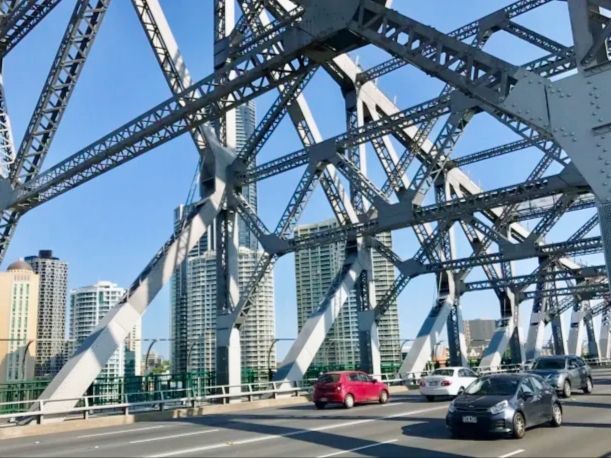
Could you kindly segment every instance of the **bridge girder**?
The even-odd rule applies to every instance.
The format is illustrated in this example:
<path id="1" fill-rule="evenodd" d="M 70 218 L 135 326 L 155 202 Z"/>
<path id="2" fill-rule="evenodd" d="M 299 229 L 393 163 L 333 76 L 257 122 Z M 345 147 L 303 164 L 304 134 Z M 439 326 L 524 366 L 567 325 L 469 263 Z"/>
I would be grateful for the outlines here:
<path id="1" fill-rule="evenodd" d="M 446 35 L 390 8 L 388 1 L 352 0 L 340 6 L 330 1 L 246 0 L 238 2 L 243 13 L 236 23 L 231 2 L 215 0 L 215 72 L 194 84 L 157 0 L 132 0 L 173 96 L 41 174 L 41 166 L 110 0 L 79 0 L 22 145 L 16 150 L 12 144 L 8 110 L 0 103 L 1 151 L 10 175 L 0 180 L 1 260 L 21 215 L 189 131 L 202 161 L 200 214 L 183 223 L 197 238 L 215 218 L 218 230 L 218 290 L 220 370 L 228 383 L 238 382 L 239 334 L 259 282 L 283 254 L 348 240 L 345 264 L 282 364 L 277 377 L 291 379 L 302 377 L 350 291 L 356 287 L 362 313 L 361 346 L 363 363 L 375 368 L 376 325 L 413 277 L 435 272 L 442 287 L 421 331 L 422 337 L 402 365 L 401 372 L 421 372 L 431 351 L 431 336 L 447 325 L 454 361 L 464 360 L 460 295 L 487 287 L 496 291 L 501 311 L 500 325 L 482 364 L 498 365 L 506 346 L 511 345 L 515 360 L 522 359 L 517 313 L 521 300 L 534 299 L 532 351 L 539 347 L 541 328 L 564 310 L 555 297 L 600 298 L 608 292 L 608 268 L 611 257 L 611 172 L 607 164 L 611 143 L 609 114 L 603 110 L 611 100 L 611 66 L 604 52 L 608 29 L 592 26 L 591 12 L 578 0 L 568 1 L 575 46 L 565 46 L 512 20 L 545 4 L 550 0 L 521 0 Z M 168 253 L 187 248 L 179 230 L 147 267 L 113 314 L 96 331 L 112 340 L 88 340 L 81 355 L 93 353 L 102 361 L 121 336 L 112 330 L 138 317 L 172 273 Z M 315 72 L 322 68 L 338 83 L 345 100 L 347 132 L 328 139 L 322 137 L 303 93 Z M 241 196 L 240 187 L 301 167 L 306 168 L 273 232 Z M 543 157 L 522 183 L 483 191 L 460 168 L 528 148 L 535 148 Z M 446 83 L 438 98 L 401 110 L 371 80 L 409 64 Z M 519 135 L 522 139 L 455 159 L 451 155 L 472 119 L 484 112 Z M 54 7 L 54 1 L 27 0 L 12 9 L 0 4 L 0 47 L 6 54 Z M 280 94 L 241 151 L 232 151 L 232 111 L 239 105 L 275 89 Z M 245 291 L 237 294 L 235 227 L 238 214 L 265 250 Z M 542 49 L 547 55 L 519 68 L 483 50 L 490 36 L 501 29 Z M 337 228 L 305 236 L 290 236 L 319 181 L 337 220 Z M 256 166 L 257 156 L 286 113 L 299 134 L 303 149 Z M 597 205 L 600 217 L 591 219 L 569 239 L 549 243 L 544 238 L 566 212 Z M 79 395 L 78 389 L 97 373 L 94 364 L 76 387 L 66 381 L 89 363 L 76 355 L 42 396 Z M 378 233 L 408 228 L 414 231 L 421 249 L 405 260 L 375 238 Z M 394 283 L 377 302 L 374 297 L 375 279 L 371 271 L 371 249 L 378 252 L 400 272 Z M 391 60 L 364 71 L 346 53 L 371 43 L 394 56 Z M 381 187 L 368 176 L 366 145 L 370 142 L 387 180 Z M 460 258 L 453 248 L 455 224 L 464 230 L 473 254 Z M 512 261 L 537 258 L 540 268 L 529 275 L 513 275 Z M 570 257 L 605 252 L 606 266 L 583 267 Z M 483 268 L 487 281 L 465 281 L 476 267 Z M 520 219 L 539 218 L 532 231 L 519 223 Z M 560 172 L 550 176 L 548 170 L 553 163 L 563 166 Z M 596 305 L 586 313 L 589 320 L 603 309 Z M 601 236 L 585 237 L 599 223 Z M 425 201 L 434 189 L 435 203 Z M 557 281 L 577 282 L 560 288 Z M 395 152 L 396 143 L 405 148 L 402 154 Z"/>

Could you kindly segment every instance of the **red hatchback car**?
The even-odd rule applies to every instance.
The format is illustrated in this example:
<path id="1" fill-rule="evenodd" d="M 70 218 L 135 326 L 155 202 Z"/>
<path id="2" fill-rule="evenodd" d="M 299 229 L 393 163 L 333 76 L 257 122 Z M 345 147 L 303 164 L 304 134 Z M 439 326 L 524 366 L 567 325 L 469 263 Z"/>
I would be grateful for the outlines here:
<path id="1" fill-rule="evenodd" d="M 345 408 L 351 408 L 357 403 L 371 402 L 373 401 L 385 404 L 389 398 L 389 390 L 387 385 L 376 380 L 363 372 L 353 371 L 343 371 L 341 372 L 331 372 L 321 375 L 314 386 L 313 397 L 313 401 L 318 409 L 322 409 L 329 403 L 336 403 L 343 404 Z"/>

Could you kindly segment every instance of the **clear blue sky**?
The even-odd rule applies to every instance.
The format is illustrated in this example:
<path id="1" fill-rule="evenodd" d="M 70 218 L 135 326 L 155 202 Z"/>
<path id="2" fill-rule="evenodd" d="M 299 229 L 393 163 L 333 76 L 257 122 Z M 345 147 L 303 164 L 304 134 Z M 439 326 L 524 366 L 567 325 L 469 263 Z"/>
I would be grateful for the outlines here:
<path id="1" fill-rule="evenodd" d="M 127 287 L 172 231 L 172 209 L 185 200 L 198 157 L 189 137 L 183 136 L 36 209 L 22 219 L 4 263 L 50 248 L 70 265 L 69 287 L 74 288 L 90 284 L 98 280 L 110 280 Z M 45 169 L 156 104 L 170 95 L 129 0 L 115 0 L 112 4 L 89 58 L 46 162 Z M 72 0 L 64 0 L 6 59 L 3 67 L 9 109 L 17 143 L 21 139 L 74 4 Z M 166 0 L 161 2 L 195 81 L 212 72 L 212 0 Z M 393 8 L 444 31 L 448 31 L 512 2 L 505 0 L 437 0 L 417 1 L 395 0 Z M 343 132 L 345 126 L 341 93 L 327 75 L 320 72 L 305 91 L 324 137 Z M 467 171 L 479 185 L 488 189 L 523 180 L 541 155 L 528 149 L 521 153 L 470 167 Z M 382 78 L 379 84 L 403 108 L 436 96 L 442 84 L 414 69 L 407 68 Z M 399 299 L 401 337 L 414 337 L 434 298 L 435 286 L 433 276 L 415 279 Z M 285 256 L 275 269 L 277 329 L 278 337 L 296 336 L 296 307 L 293 256 Z M 301 170 L 261 183 L 259 204 L 263 220 L 273 228 L 287 201 L 289 189 L 293 189 Z M 457 156 L 515 139 L 514 135 L 484 115 L 480 115 L 472 123 L 456 151 Z M 517 20 L 566 44 L 571 43 L 565 1 L 553 3 Z M 541 51 L 504 33 L 498 33 L 485 49 L 516 64 L 521 64 L 542 55 Z M 170 295 L 167 286 L 153 302 L 144 320 L 144 337 L 168 337 Z M 260 162 L 297 150 L 300 144 L 290 124 L 284 120 L 261 154 Z M 463 296 L 465 318 L 497 318 L 499 311 L 494 295 L 487 292 Z M 550 235 L 549 240 L 559 240 L 589 216 L 592 211 L 576 213 L 566 217 Z M 310 222 L 332 216 L 328 206 L 318 192 L 301 221 Z M 402 256 L 411 256 L 417 248 L 408 230 L 396 233 L 395 248 Z M 381 52 L 368 46 L 354 53 L 363 65 L 371 65 L 388 57 Z M 259 119 L 276 95 L 269 94 L 256 101 Z M 381 184 L 380 168 L 373 161 L 369 164 L 373 180 Z M 459 254 L 468 255 L 466 241 L 459 233 Z M 523 262 L 515 270 L 527 273 L 533 266 L 533 262 Z M 528 320 L 530 303 L 522 305 L 522 323 Z M 475 272 L 473 278 L 481 278 L 481 272 Z"/>

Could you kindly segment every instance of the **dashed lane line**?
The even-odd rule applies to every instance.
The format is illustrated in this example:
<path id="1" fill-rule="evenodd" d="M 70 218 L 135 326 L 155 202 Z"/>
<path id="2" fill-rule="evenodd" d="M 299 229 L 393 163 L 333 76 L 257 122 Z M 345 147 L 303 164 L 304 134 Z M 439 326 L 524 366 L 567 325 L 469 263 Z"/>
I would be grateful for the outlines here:
<path id="1" fill-rule="evenodd" d="M 197 431 L 191 432 L 172 435 L 163 436 L 131 441 L 130 440 L 129 444 L 138 444 L 150 442 L 166 440 L 178 438 L 211 433 L 220 431 L 217 429 L 209 429 L 211 430 Z"/>
<path id="2" fill-rule="evenodd" d="M 347 450 L 342 450 L 335 452 L 323 455 L 318 456 L 317 458 L 328 458 L 339 455 L 343 454 L 362 450 L 380 446 L 383 445 L 393 443 L 398 441 L 398 439 L 393 439 L 391 440 L 384 441 L 376 443 Z"/>
<path id="3" fill-rule="evenodd" d="M 222 448 L 272 440 L 280 438 L 325 431 L 368 423 L 405 416 L 410 416 L 446 409 L 446 405 L 436 407 L 404 412 L 387 416 L 368 419 L 358 420 L 332 424 L 311 429 L 298 430 L 283 434 L 265 435 L 243 440 L 218 443 L 200 447 L 179 450 L 146 456 L 146 458 L 165 458 L 196 453 Z"/>
<path id="4" fill-rule="evenodd" d="M 156 425 L 158 426 L 142 427 L 143 428 L 130 429 L 115 431 L 102 433 L 98 433 L 78 436 L 77 438 L 80 439 L 99 437 L 114 435 L 133 433 L 142 431 L 158 429 L 166 427 L 163 425 Z"/>

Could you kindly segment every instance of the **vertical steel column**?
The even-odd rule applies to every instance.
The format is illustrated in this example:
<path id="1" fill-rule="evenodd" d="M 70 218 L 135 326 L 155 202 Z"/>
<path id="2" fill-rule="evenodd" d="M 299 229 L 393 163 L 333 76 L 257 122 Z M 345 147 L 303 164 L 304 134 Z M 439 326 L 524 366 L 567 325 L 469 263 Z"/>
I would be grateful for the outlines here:
<path id="1" fill-rule="evenodd" d="M 554 353 L 557 355 L 563 355 L 567 354 L 566 343 L 564 336 L 564 328 L 561 315 L 557 314 L 553 318 L 551 322 L 552 332 L 552 340 L 554 347 Z"/>
<path id="2" fill-rule="evenodd" d="M 234 318 L 232 311 L 239 300 L 238 269 L 238 249 L 239 239 L 237 219 L 237 213 L 232 210 L 225 209 L 219 213 L 216 221 L 217 301 L 216 336 L 216 379 L 218 385 L 239 385 L 241 381 L 241 364 L 240 331 L 238 327 L 234 326 Z"/>
<path id="3" fill-rule="evenodd" d="M 603 203 L 599 202 L 598 208 L 600 227 L 601 236 L 603 240 L 604 251 L 608 278 L 611 278 L 611 201 Z"/>
<path id="4" fill-rule="evenodd" d="M 377 303 L 375 285 L 373 277 L 373 266 L 371 249 L 367 249 L 364 253 L 366 264 L 356 283 L 355 288 L 358 312 L 358 326 L 360 365 L 360 369 L 371 374 L 381 374 L 381 365 L 380 346 L 378 330 L 378 326 L 375 319 L 375 310 Z"/>
<path id="5" fill-rule="evenodd" d="M 600 340 L 599 351 L 600 357 L 606 359 L 611 357 L 611 308 L 607 307 L 603 312 L 601 321 Z"/>
<path id="6" fill-rule="evenodd" d="M 450 312 L 447 319 L 447 326 L 450 364 L 454 366 L 468 366 L 467 349 L 467 343 L 465 339 L 463 318 L 462 314 L 462 310 L 459 297 Z"/>
<path id="7" fill-rule="evenodd" d="M 484 353 L 480 365 L 482 367 L 498 367 L 502 362 L 503 355 L 508 348 L 511 354 L 512 363 L 521 363 L 524 359 L 518 317 L 518 305 L 515 294 L 510 288 L 505 288 L 499 298 L 501 313 L 501 317 L 488 347 Z M 512 278 L 512 268 L 510 262 L 505 262 L 501 264 L 502 274 L 504 278 Z M 511 232 L 507 227 L 507 238 L 511 237 Z"/>
<path id="8" fill-rule="evenodd" d="M 533 310 L 530 321 L 525 350 L 525 360 L 531 360 L 539 356 L 543 347 L 545 330 L 546 324 L 544 320 L 545 313 Z"/>
<path id="9" fill-rule="evenodd" d="M 467 345 L 464 333 L 464 326 L 459 294 L 454 294 L 454 301 L 448 315 L 446 324 L 447 330 L 450 363 L 455 366 L 464 366 L 468 365 L 467 352 Z M 452 199 L 450 184 L 445 178 L 445 174 L 439 175 L 435 183 L 435 194 L 436 202 L 440 204 Z M 442 249 L 444 260 L 450 260 L 456 258 L 455 233 L 454 228 L 450 227 L 446 232 L 442 240 Z M 438 275 L 438 281 L 441 289 L 440 293 L 448 295 L 450 283 L 448 277 L 456 277 L 453 272 L 444 272 Z M 455 284 L 455 278 L 453 278 L 452 284 Z"/>
<path id="10" fill-rule="evenodd" d="M 571 316 L 571 320 L 568 343 L 568 354 L 581 356 L 582 352 L 582 343 L 583 339 L 585 308 L 583 302 L 576 301 L 573 308 Z"/>
<path id="11" fill-rule="evenodd" d="M 537 281 L 535 296 L 533 303 L 525 350 L 525 360 L 532 360 L 540 355 L 543 345 L 546 322 L 545 318 L 549 310 L 549 299 L 542 294 L 547 284 L 542 278 L 546 271 L 542 268 L 546 260 L 539 258 L 539 277 Z"/>
<path id="12" fill-rule="evenodd" d="M 375 318 L 376 299 L 371 248 L 366 246 L 364 255 L 368 261 L 355 286 L 355 293 L 358 305 L 359 345 L 360 364 L 361 370 L 375 374 L 381 374 L 380 344 L 377 324 Z M 344 90 L 344 95 L 346 114 L 347 129 L 356 129 L 364 125 L 364 116 L 365 106 L 360 97 L 358 86 L 354 85 L 347 90 Z M 359 169 L 363 175 L 367 177 L 367 169 L 365 144 L 362 143 L 349 149 L 346 153 L 348 157 Z M 350 190 L 350 197 L 353 208 L 359 214 L 363 214 L 367 208 L 362 194 L 351 185 Z"/>
<path id="13" fill-rule="evenodd" d="M 240 331 L 238 327 L 234 326 L 234 318 L 232 311 L 239 301 L 238 270 L 239 240 L 237 216 L 236 212 L 230 209 L 226 209 L 219 214 L 216 223 L 217 233 L 216 246 L 217 278 L 216 359 L 216 380 L 219 385 L 241 385 L 241 364 Z M 231 0 L 214 0 L 214 62 L 217 69 L 223 66 L 230 59 L 230 48 L 229 37 L 235 24 L 235 2 Z M 216 124 L 217 134 L 223 144 L 228 147 L 234 149 L 236 145 L 236 110 L 230 110 Z"/>
<path id="14" fill-rule="evenodd" d="M 596 335 L 594 327 L 593 318 L 591 314 L 588 314 L 584 321 L 585 326 L 587 335 L 588 349 L 588 358 L 599 358 L 600 354 L 599 344 Z"/>

